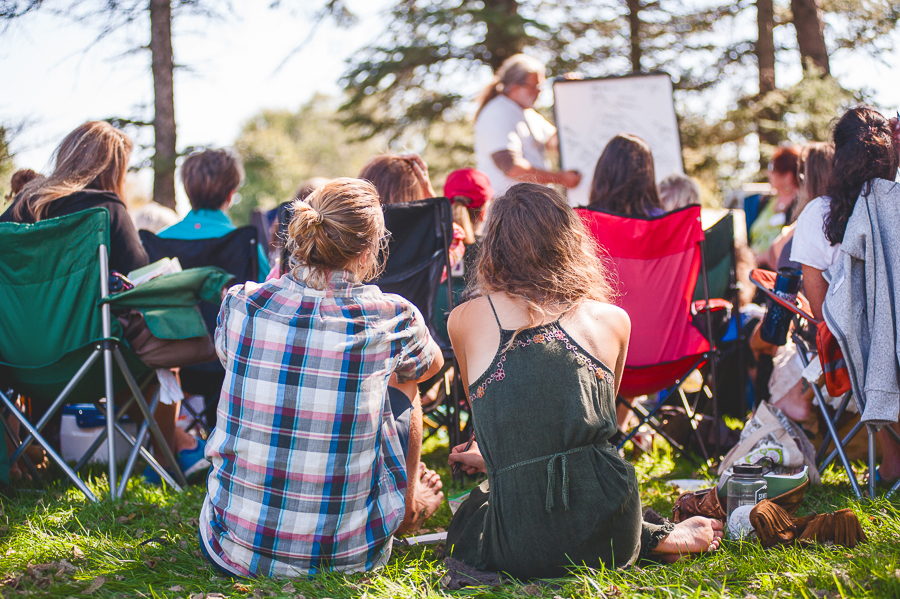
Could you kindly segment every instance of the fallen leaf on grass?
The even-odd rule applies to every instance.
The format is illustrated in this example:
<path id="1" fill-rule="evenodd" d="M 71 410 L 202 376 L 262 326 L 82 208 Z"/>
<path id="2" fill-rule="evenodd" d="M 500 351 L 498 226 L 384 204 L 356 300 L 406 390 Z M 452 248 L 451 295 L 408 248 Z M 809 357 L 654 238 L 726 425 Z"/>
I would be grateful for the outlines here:
<path id="1" fill-rule="evenodd" d="M 224 595 L 220 593 L 210 593 L 206 595 L 206 599 L 225 599 Z"/>
<path id="2" fill-rule="evenodd" d="M 73 546 L 72 550 L 73 558 L 77 560 L 85 559 L 84 558 L 85 556 L 82 550 L 76 545 L 77 546 Z"/>
<path id="3" fill-rule="evenodd" d="M 200 551 L 198 550 L 193 550 L 192 552 L 193 556 L 197 558 L 201 558 L 203 557 Z"/>
<path id="4" fill-rule="evenodd" d="M 542 590 L 538 585 L 534 584 L 531 584 L 521 587 L 521 591 L 526 595 L 531 596 L 538 596 L 542 594 Z"/>
<path id="5" fill-rule="evenodd" d="M 249 593 L 253 590 L 250 587 L 242 583 L 235 583 L 232 588 L 236 591 L 245 593 Z"/>
<path id="6" fill-rule="evenodd" d="M 7 574 L 0 582 L 0 586 L 5 586 L 13 589 L 17 588 L 23 576 L 22 574 L 15 575 L 11 574 Z"/>
<path id="7" fill-rule="evenodd" d="M 97 576 L 90 584 L 81 594 L 91 594 L 98 590 L 106 582 L 106 578 Z"/>
<path id="8" fill-rule="evenodd" d="M 128 516 L 120 516 L 115 519 L 115 523 L 118 524 L 123 524 L 128 522 L 134 518 L 136 514 L 132 514 Z"/>
<path id="9" fill-rule="evenodd" d="M 168 588 L 169 591 L 175 592 L 179 592 L 184 590 L 184 587 L 181 585 L 175 585 L 173 586 Z"/>
<path id="10" fill-rule="evenodd" d="M 157 560 L 151 558 L 149 559 L 144 560 L 144 565 L 151 569 L 154 569 L 158 563 Z"/>
<path id="11" fill-rule="evenodd" d="M 205 593 L 197 593 L 189 596 L 189 599 L 205 599 L 206 597 Z"/>
<path id="12" fill-rule="evenodd" d="M 284 585 L 281 589 L 281 592 L 290 594 L 294 594 L 296 592 L 295 588 L 292 583 L 288 582 L 288 583 Z"/>
<path id="13" fill-rule="evenodd" d="M 139 538 L 144 536 L 146 532 L 143 528 L 139 528 L 134 533 L 136 538 Z"/>
<path id="14" fill-rule="evenodd" d="M 199 522 L 198 518 L 190 518 L 188 522 L 189 526 L 194 527 L 195 527 L 199 526 Z"/>
<path id="15" fill-rule="evenodd" d="M 186 541 L 183 539 L 181 539 L 178 543 L 179 548 L 186 549 L 188 545 Z"/>

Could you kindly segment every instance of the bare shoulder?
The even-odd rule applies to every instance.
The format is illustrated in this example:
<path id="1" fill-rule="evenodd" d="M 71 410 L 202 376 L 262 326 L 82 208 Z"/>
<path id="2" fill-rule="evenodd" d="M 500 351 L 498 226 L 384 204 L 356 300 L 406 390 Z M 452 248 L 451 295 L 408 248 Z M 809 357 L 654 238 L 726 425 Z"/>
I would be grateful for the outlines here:
<path id="1" fill-rule="evenodd" d="M 600 328 L 621 338 L 627 339 L 630 334 L 631 326 L 630 318 L 626 312 L 621 308 L 612 304 L 591 300 L 587 300 L 579 310 L 581 319 L 592 326 L 592 328 Z"/>

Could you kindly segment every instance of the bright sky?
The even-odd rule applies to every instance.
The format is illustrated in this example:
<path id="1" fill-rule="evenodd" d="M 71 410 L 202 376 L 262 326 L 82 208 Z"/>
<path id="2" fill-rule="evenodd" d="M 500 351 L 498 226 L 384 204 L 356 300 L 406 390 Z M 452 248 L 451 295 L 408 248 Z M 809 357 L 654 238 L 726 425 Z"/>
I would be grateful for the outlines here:
<path id="1" fill-rule="evenodd" d="M 315 92 L 338 94 L 337 81 L 350 54 L 384 30 L 388 0 L 348 0 L 347 4 L 361 17 L 359 24 L 351 29 L 338 29 L 330 20 L 319 27 L 311 43 L 278 70 L 278 66 L 311 31 L 313 9 L 274 10 L 264 7 L 269 4 L 251 0 L 233 0 L 234 11 L 219 20 L 188 18 L 176 22 L 174 47 L 176 62 L 191 68 L 176 72 L 175 90 L 179 148 L 191 145 L 231 145 L 239 133 L 242 123 L 264 108 L 297 108 Z M 96 34 L 91 28 L 39 11 L 20 20 L 0 37 L 0 81 L 4 81 L 0 104 L 0 123 L 27 125 L 13 143 L 17 165 L 43 171 L 54 148 L 66 133 L 86 120 L 116 116 L 152 118 L 152 83 L 149 71 L 149 52 L 122 54 L 131 45 L 148 41 L 146 26 L 136 26 L 88 49 Z M 900 51 L 882 57 L 886 65 L 863 53 L 836 59 L 831 68 L 845 86 L 872 89 L 876 105 L 893 113 L 900 105 L 900 80 L 897 69 L 887 66 L 900 64 Z M 798 69 L 784 68 L 778 83 L 787 86 L 799 77 Z M 153 137 L 147 133 L 137 142 L 149 144 Z M 474 91 L 487 82 L 472 82 Z"/>

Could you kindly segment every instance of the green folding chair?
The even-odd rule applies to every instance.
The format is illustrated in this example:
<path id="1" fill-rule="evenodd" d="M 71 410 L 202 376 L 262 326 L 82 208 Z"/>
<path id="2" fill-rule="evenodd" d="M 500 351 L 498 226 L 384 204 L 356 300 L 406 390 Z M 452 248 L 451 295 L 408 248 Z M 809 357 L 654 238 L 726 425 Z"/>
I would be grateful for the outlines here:
<path id="1" fill-rule="evenodd" d="M 126 345 L 119 322 L 111 316 L 111 304 L 118 305 L 117 298 L 123 297 L 123 308 L 149 293 L 144 285 L 110 299 L 108 285 L 109 215 L 105 208 L 97 208 L 32 224 L 0 223 L 0 317 L 0 389 L 10 388 L 47 409 L 34 425 L 1 390 L 0 401 L 21 423 L 28 435 L 10 457 L 10 463 L 15 463 L 32 441 L 36 441 L 90 501 L 98 499 L 76 473 L 105 439 L 108 447 L 110 496 L 115 499 L 121 496 L 139 454 L 171 485 L 179 490 L 187 482 L 153 418 L 159 394 L 148 407 L 138 381 L 148 381 L 153 372 Z M 64 403 L 98 402 L 105 396 L 106 429 L 73 470 L 40 433 Z M 131 436 L 121 425 L 121 418 L 134 400 L 145 418 L 137 438 Z M 132 445 L 131 455 L 118 485 L 115 447 L 116 431 Z M 167 292 L 171 285 L 163 280 L 158 306 L 149 300 L 145 316 L 149 325 L 157 322 L 171 300 Z M 173 479 L 142 445 L 148 429 L 174 472 Z M 217 269 L 208 269 L 206 297 L 226 283 L 231 276 Z M 112 400 L 117 390 L 127 388 L 132 392 L 128 401 L 117 410 Z M 195 307 L 195 322 L 186 336 L 206 333 Z M 192 294 L 194 305 L 199 298 L 195 288 Z M 183 316 L 185 298 L 180 296 Z"/>

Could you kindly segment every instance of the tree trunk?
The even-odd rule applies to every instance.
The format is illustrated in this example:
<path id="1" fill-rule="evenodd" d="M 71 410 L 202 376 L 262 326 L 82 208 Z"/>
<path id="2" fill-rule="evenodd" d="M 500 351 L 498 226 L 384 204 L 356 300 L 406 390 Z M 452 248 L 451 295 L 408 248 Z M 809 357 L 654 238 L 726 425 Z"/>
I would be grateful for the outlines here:
<path id="1" fill-rule="evenodd" d="M 152 58 L 152 70 L 154 86 L 154 96 L 155 116 L 153 122 L 155 142 L 153 200 L 174 210 L 176 203 L 175 199 L 176 127 L 174 108 L 174 97 L 173 76 L 174 66 L 171 33 L 171 6 L 169 0 L 149 0 L 151 30 L 150 47 Z"/>
<path id="2" fill-rule="evenodd" d="M 759 90 L 760 96 L 776 89 L 775 74 L 774 16 L 774 7 L 773 0 L 757 0 L 756 4 L 758 12 L 758 39 L 755 50 L 757 56 L 759 72 Z"/>
<path id="3" fill-rule="evenodd" d="M 803 68 L 806 72 L 813 64 L 819 71 L 821 76 L 830 75 L 829 59 L 825 42 L 824 31 L 825 26 L 821 6 L 817 0 L 791 0 L 791 7 Z"/>
<path id="4" fill-rule="evenodd" d="M 518 18 L 518 0 L 485 0 L 483 10 L 487 31 L 484 42 L 490 54 L 489 63 L 495 72 L 508 57 L 521 52 L 525 44 L 526 36 L 521 29 L 521 24 Z"/>
<path id="5" fill-rule="evenodd" d="M 758 12 L 758 39 L 755 50 L 758 59 L 759 77 L 759 95 L 762 96 L 776 89 L 775 68 L 774 21 L 774 5 L 773 0 L 755 0 Z M 768 159 L 767 145 L 773 147 L 779 143 L 779 134 L 773 124 L 779 118 L 770 107 L 761 110 L 756 114 L 757 131 L 761 144 L 761 154 L 764 159 Z"/>
<path id="6" fill-rule="evenodd" d="M 641 5 L 640 0 L 626 0 L 626 4 L 628 9 L 628 18 L 630 29 L 630 59 L 633 73 L 638 73 L 642 72 L 642 67 L 641 63 L 642 57 L 641 32 L 641 21 L 640 17 Z"/>

